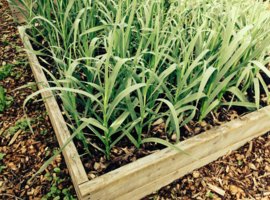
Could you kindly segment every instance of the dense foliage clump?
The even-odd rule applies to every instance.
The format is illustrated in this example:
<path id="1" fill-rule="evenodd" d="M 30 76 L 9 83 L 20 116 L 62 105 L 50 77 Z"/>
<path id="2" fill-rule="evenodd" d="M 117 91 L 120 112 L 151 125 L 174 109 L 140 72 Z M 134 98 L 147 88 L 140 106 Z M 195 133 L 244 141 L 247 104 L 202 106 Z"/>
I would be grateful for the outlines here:
<path id="1" fill-rule="evenodd" d="M 261 93 L 265 93 L 269 102 L 269 92 L 267 87 L 266 78 L 270 76 L 270 71 L 264 66 L 269 62 L 270 20 L 269 5 L 260 1 L 236 0 L 195 0 L 189 1 L 169 0 L 105 0 L 101 1 L 87 0 L 50 0 L 26 1 L 20 0 L 25 7 L 30 27 L 29 31 L 35 44 L 44 47 L 39 52 L 55 62 L 45 70 L 53 82 L 51 90 L 58 91 L 68 118 L 68 123 L 70 127 L 84 143 L 86 149 L 91 145 L 103 152 L 109 157 L 111 148 L 126 136 L 138 149 L 145 142 L 153 142 L 167 143 L 157 138 L 142 137 L 143 133 L 150 131 L 152 123 L 156 120 L 162 118 L 166 121 L 166 131 L 169 135 L 175 133 L 179 142 L 180 134 L 180 128 L 194 119 L 202 120 L 212 111 L 221 106 L 241 106 L 250 109 L 259 109 Z M 102 145 L 92 142 L 93 138 L 100 140 Z"/>

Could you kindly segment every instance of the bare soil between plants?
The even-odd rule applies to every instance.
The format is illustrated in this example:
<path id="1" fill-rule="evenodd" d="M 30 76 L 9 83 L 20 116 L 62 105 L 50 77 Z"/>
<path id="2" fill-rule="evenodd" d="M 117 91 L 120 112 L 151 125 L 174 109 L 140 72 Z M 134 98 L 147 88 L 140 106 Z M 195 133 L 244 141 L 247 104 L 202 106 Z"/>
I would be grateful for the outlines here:
<path id="1" fill-rule="evenodd" d="M 252 141 L 237 151 L 227 155 L 220 159 L 176 181 L 170 185 L 163 188 L 155 194 L 149 196 L 144 199 L 241 199 L 245 198 L 256 199 L 270 199 L 270 136 L 267 134 L 264 136 Z M 57 186 L 60 188 L 72 187 L 64 161 L 60 155 L 45 172 L 39 176 L 31 183 L 26 183 L 41 166 L 52 154 L 53 149 L 58 147 L 57 141 L 55 137 L 44 107 L 42 103 L 34 101 L 27 106 L 27 113 L 30 118 L 35 119 L 33 124 L 34 135 L 28 130 L 19 133 L 12 144 L 9 143 L 15 136 L 4 136 L 0 134 L 0 153 L 6 154 L 0 164 L 6 166 L 0 174 L 0 199 L 38 199 L 47 194 L 50 190 L 52 182 L 46 178 L 45 174 L 48 172 L 57 176 L 53 170 L 56 166 L 62 169 L 60 176 L 65 180 Z M 0 13 L 3 13 L 0 20 L 0 65 L 7 64 L 14 64 L 13 75 L 0 82 L 3 87 L 7 89 L 7 95 L 12 96 L 14 100 L 10 108 L 0 115 L 0 132 L 3 132 L 16 124 L 16 122 L 24 117 L 22 105 L 24 100 L 35 88 L 26 88 L 14 91 L 14 89 L 25 85 L 30 82 L 34 82 L 32 74 L 28 65 L 26 56 L 21 49 L 22 45 L 17 30 L 17 26 L 13 21 L 6 1 L 0 0 Z M 82 157 L 83 162 L 88 174 L 89 179 L 92 179 L 125 164 L 135 161 L 139 158 L 151 154 L 162 147 L 155 144 L 148 144 L 143 147 L 142 150 L 138 150 L 124 142 L 120 146 L 112 149 L 112 157 L 111 161 L 107 161 L 103 155 L 94 150 L 90 162 L 88 155 Z M 201 123 L 193 122 L 186 126 L 182 130 L 182 140 L 193 136 L 220 124 L 238 117 L 244 111 L 228 110 L 222 108 L 217 113 L 213 113 L 206 120 Z M 166 139 L 166 135 L 164 132 L 164 122 L 160 120 L 153 125 L 151 134 Z M 83 149 L 82 145 L 78 140 L 75 143 L 81 153 Z M 173 137 L 168 139 L 174 141 Z"/>
<path id="2" fill-rule="evenodd" d="M 156 143 L 145 143 L 138 149 L 132 144 L 128 138 L 124 138 L 111 149 L 110 159 L 107 159 L 105 155 L 94 147 L 90 145 L 88 151 L 85 150 L 83 142 L 75 138 L 74 143 L 81 157 L 82 162 L 90 180 L 114 170 L 120 167 L 133 162 L 139 159 L 162 149 L 166 148 L 166 146 Z M 180 141 L 183 141 L 194 136 L 233 120 L 250 112 L 248 109 L 241 107 L 233 107 L 229 109 L 224 106 L 210 113 L 203 121 L 199 122 L 193 120 L 180 129 L 181 134 Z M 162 139 L 176 144 L 176 135 L 168 136 L 165 129 L 165 120 L 161 118 L 153 123 L 149 132 L 145 132 L 142 134 L 142 138 L 153 137 Z M 58 77 L 53 65 L 54 61 L 48 57 L 37 56 L 41 65 L 53 73 L 54 73 L 55 77 Z M 93 134 L 84 134 L 89 143 L 99 147 L 103 146 L 103 143 Z M 260 104 L 266 106 L 266 99 L 264 94 L 262 94 Z M 34 50 L 38 51 L 43 48 L 32 43 Z M 61 106 L 62 102 L 58 95 L 55 95 L 58 104 Z M 64 118 L 68 121 L 69 117 L 66 117 L 66 112 L 62 110 Z M 45 45 L 47 41 L 42 41 L 42 37 L 38 39 Z M 91 130 L 86 129 L 85 133 L 91 133 Z M 46 76 L 49 81 L 51 76 Z M 225 98 L 229 99 L 232 97 L 228 96 Z M 251 91 L 249 96 L 252 96 Z"/>
<path id="3" fill-rule="evenodd" d="M 120 167 L 133 162 L 136 160 L 151 154 L 164 148 L 167 146 L 155 143 L 148 143 L 142 144 L 140 148 L 138 149 L 132 144 L 128 138 L 124 138 L 111 149 L 110 157 L 109 161 L 104 154 L 95 148 L 95 146 L 100 147 L 105 145 L 93 134 L 91 134 L 91 130 L 87 129 L 84 131 L 88 134 L 85 134 L 87 141 L 90 144 L 86 152 L 83 142 L 75 138 L 74 141 L 76 147 L 81 156 L 82 162 L 90 180 L 114 170 Z M 182 141 L 209 130 L 214 127 L 219 126 L 225 123 L 238 118 L 252 111 L 242 107 L 234 107 L 228 108 L 226 105 L 212 112 L 202 121 L 200 122 L 193 120 L 180 129 L 181 134 L 180 141 Z M 158 138 L 174 143 L 176 142 L 176 135 L 167 136 L 165 129 L 165 120 L 160 118 L 152 124 L 151 130 L 142 134 L 142 139 L 151 137 Z M 48 57 L 37 56 L 41 65 L 51 71 L 55 77 L 59 77 L 52 63 L 55 62 Z M 263 92 L 260 97 L 260 105 L 265 106 L 267 105 L 267 100 L 266 96 Z M 252 100 L 254 96 L 253 92 L 249 90 L 248 93 L 248 99 Z M 270 88 L 270 79 L 262 74 L 265 81 L 269 84 L 268 88 Z M 33 44 L 34 50 L 40 50 L 44 48 Z M 231 100 L 232 96 L 228 94 L 225 98 L 228 103 Z M 38 40 L 45 45 L 48 43 L 38 36 Z M 59 105 L 62 105 L 61 99 L 56 96 Z M 66 117 L 64 110 L 63 114 L 66 119 L 70 119 L 70 117 Z M 78 106 L 77 110 L 80 110 L 80 106 Z M 49 75 L 46 79 L 50 80 Z M 72 124 L 72 121 L 67 121 Z"/>

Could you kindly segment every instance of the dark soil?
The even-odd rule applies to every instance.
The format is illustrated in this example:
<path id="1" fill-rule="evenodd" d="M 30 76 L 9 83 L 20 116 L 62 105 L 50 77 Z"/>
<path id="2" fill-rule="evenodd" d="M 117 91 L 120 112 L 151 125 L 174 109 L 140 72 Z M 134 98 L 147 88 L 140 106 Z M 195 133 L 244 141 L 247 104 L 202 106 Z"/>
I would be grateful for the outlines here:
<path id="1" fill-rule="evenodd" d="M 10 129 L 15 126 L 18 121 L 25 119 L 22 105 L 25 98 L 35 90 L 35 86 L 14 90 L 19 87 L 24 86 L 30 82 L 35 82 L 28 65 L 26 56 L 21 49 L 22 45 L 17 30 L 16 25 L 13 21 L 6 1 L 0 0 L 0 11 L 1 15 L 0 22 L 0 66 L 10 64 L 13 66 L 11 75 L 0 83 L 6 90 L 7 95 L 13 98 L 13 103 L 0 116 L 0 153 L 4 155 L 2 161 L 0 158 L 0 199 L 39 199 L 50 193 L 53 186 L 56 186 L 61 200 L 65 195 L 61 191 L 65 188 L 69 189 L 70 196 L 74 195 L 74 190 L 71 183 L 69 175 L 61 155 L 40 175 L 39 175 L 30 183 L 27 182 L 49 157 L 53 155 L 53 150 L 59 148 L 43 104 L 39 101 L 31 101 L 27 106 L 27 116 L 31 118 L 33 133 L 28 129 L 17 131 L 12 135 L 8 133 Z M 270 137 L 267 133 L 266 135 L 254 140 L 244 147 L 198 170 L 163 188 L 156 193 L 145 198 L 146 199 L 242 199 L 246 198 L 251 199 L 269 199 L 270 187 L 270 165 Z M 93 155 L 90 160 L 88 155 L 82 156 L 83 163 L 88 173 L 89 180 L 114 169 L 136 160 L 141 157 L 148 155 L 164 147 L 154 144 L 147 144 L 140 150 L 126 144 L 129 142 L 125 141 L 117 147 L 113 148 L 110 162 L 106 160 L 103 154 L 93 150 Z M 200 123 L 192 122 L 182 129 L 182 140 L 189 138 L 213 127 L 236 118 L 240 115 L 244 114 L 245 110 L 229 110 L 222 108 L 212 114 L 204 121 Z M 174 136 L 168 139 L 164 131 L 164 123 L 160 118 L 152 128 L 151 134 L 169 140 L 174 141 Z M 79 141 L 75 141 L 76 146 L 83 152 L 83 146 Z M 62 181 L 57 181 L 52 177 L 59 177 Z M 58 195 L 56 191 L 54 198 Z"/>
<path id="2" fill-rule="evenodd" d="M 111 149 L 110 159 L 108 160 L 104 154 L 92 146 L 90 145 L 86 149 L 82 141 L 75 138 L 74 141 L 83 162 L 83 164 L 90 180 L 98 176 L 100 176 L 111 171 L 145 156 L 149 155 L 166 147 L 160 144 L 154 143 L 148 143 L 144 144 L 138 149 L 132 144 L 128 138 L 123 138 L 116 146 Z M 215 111 L 211 112 L 204 121 L 200 122 L 192 121 L 180 129 L 181 135 L 180 142 L 210 129 L 237 118 L 249 112 L 247 109 L 240 107 L 234 107 L 229 109 L 226 107 L 222 107 Z M 176 139 L 175 135 L 168 136 L 165 131 L 165 123 L 164 119 L 158 119 L 153 124 L 150 131 L 143 133 L 142 138 L 153 137 L 163 139 L 172 143 L 176 143 Z M 50 57 L 38 56 L 39 62 L 55 75 L 56 79 L 59 76 L 53 66 L 54 61 Z M 84 134 L 89 144 L 93 144 L 99 147 L 103 146 L 100 140 L 93 134 L 85 134 L 87 133 L 91 133 L 91 130 L 86 129 Z M 39 50 L 44 48 L 38 43 L 33 43 L 34 50 Z M 71 118 L 65 117 L 65 113 L 63 110 L 62 112 L 67 122 L 73 125 L 73 121 L 69 121 Z M 40 36 L 38 40 L 47 46 L 47 43 Z M 60 106 L 62 102 L 59 96 L 61 95 L 55 95 Z M 261 101 L 261 105 L 266 105 L 266 101 Z M 49 75 L 46 79 L 50 80 Z M 47 50 L 44 51 L 49 54 Z M 31 35 L 30 31 L 28 34 Z"/>
<path id="3" fill-rule="evenodd" d="M 111 149 L 110 160 L 106 159 L 106 156 L 91 145 L 92 144 L 102 148 L 104 146 L 100 140 L 93 134 L 86 134 L 87 133 L 91 133 L 91 130 L 85 130 L 85 134 L 84 134 L 88 142 L 88 146 L 86 149 L 83 143 L 77 139 L 73 140 L 82 159 L 86 171 L 89 175 L 89 179 L 95 178 L 120 167 L 164 148 L 166 146 L 154 143 L 143 144 L 140 149 L 135 148 L 128 138 L 123 138 L 116 146 Z M 203 122 L 199 122 L 193 121 L 181 128 L 181 136 L 180 141 L 184 140 L 201 133 L 214 127 L 237 118 L 249 112 L 246 108 L 239 107 L 235 107 L 228 109 L 227 107 L 223 107 L 210 113 Z M 168 136 L 165 132 L 165 123 L 164 119 L 158 119 L 154 124 L 150 132 L 145 132 L 142 136 L 143 138 L 152 137 L 160 138 L 175 144 L 175 135 Z M 53 65 L 53 60 L 47 56 L 48 57 L 39 57 L 40 63 L 53 73 L 57 78 L 58 76 Z M 43 46 L 39 43 L 34 43 L 33 46 L 35 50 L 45 49 L 42 47 L 48 44 L 40 37 L 38 37 L 37 41 L 42 41 Z M 267 105 L 265 95 L 262 94 L 261 99 L 261 105 Z M 232 96 L 228 95 L 223 98 L 230 102 Z M 250 90 L 248 95 L 251 97 L 255 95 Z M 70 119 L 66 117 L 67 122 L 74 125 L 73 121 L 67 121 Z M 61 100 L 58 96 L 57 100 L 59 104 L 62 104 Z M 78 105 L 78 110 L 80 109 L 80 105 Z M 46 49 L 46 53 L 50 53 Z M 50 78 L 48 75 L 48 81 Z"/>
<path id="4" fill-rule="evenodd" d="M 84 166 L 89 176 L 89 179 L 92 179 L 96 177 L 118 168 L 124 165 L 132 162 L 140 158 L 151 154 L 166 147 L 155 143 L 151 143 L 143 144 L 141 148 L 138 149 L 131 145 L 129 140 L 127 139 L 121 142 L 111 150 L 111 156 L 110 161 L 106 159 L 105 155 L 93 148 L 91 151 L 92 155 L 84 154 L 82 158 Z M 214 127 L 214 126 L 218 126 L 226 122 L 230 121 L 239 117 L 242 112 L 234 110 L 229 110 L 222 108 L 208 116 L 206 120 L 201 122 L 197 122 L 193 121 L 181 128 L 181 141 L 190 138 Z M 165 123 L 161 118 L 155 122 L 151 132 L 151 137 L 157 137 L 175 143 L 174 136 L 173 134 L 169 139 L 164 131 L 165 129 Z M 75 143 L 80 152 L 83 153 L 84 152 L 82 143 L 76 140 Z M 150 133 L 147 133 L 148 137 Z"/>

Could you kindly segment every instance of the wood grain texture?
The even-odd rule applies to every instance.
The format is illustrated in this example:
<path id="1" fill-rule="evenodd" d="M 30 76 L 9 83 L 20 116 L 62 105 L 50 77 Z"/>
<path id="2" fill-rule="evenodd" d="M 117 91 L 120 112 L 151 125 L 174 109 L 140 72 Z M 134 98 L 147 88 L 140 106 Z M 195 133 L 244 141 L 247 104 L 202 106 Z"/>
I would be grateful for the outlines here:
<path id="1" fill-rule="evenodd" d="M 68 129 L 62 114 L 58 105 L 51 91 L 41 92 L 41 95 L 44 102 L 49 116 L 60 146 L 61 148 L 66 142 L 70 137 L 70 133 Z M 88 178 L 83 166 L 76 148 L 73 142 L 70 142 L 63 150 L 63 154 L 68 168 L 73 182 L 78 196 L 80 197 L 80 192 L 78 186 L 79 185 L 88 181 Z M 29 62 L 37 84 L 40 90 L 49 87 L 49 85 L 45 75 L 39 62 L 36 56 L 32 53 L 33 49 L 29 40 L 25 32 L 25 27 L 21 26 L 18 29 L 28 56 Z"/>
<path id="2" fill-rule="evenodd" d="M 205 165 L 215 160 L 224 155 L 229 151 L 234 150 L 240 147 L 250 140 L 263 134 L 270 130 L 270 106 L 249 114 L 241 118 L 225 124 L 180 143 L 176 145 L 188 154 L 178 152 L 169 148 L 165 149 L 136 161 L 90 181 L 88 179 L 76 149 L 74 143 L 70 143 L 63 152 L 65 160 L 72 178 L 79 199 L 108 200 L 121 199 L 137 200 L 155 191 L 192 171 Z M 41 94 L 43 98 L 60 145 L 61 147 L 70 136 L 69 132 L 61 112 L 52 92 L 48 91 Z M 33 73 L 40 89 L 48 87 L 48 83 L 36 56 L 28 50 L 27 52 Z M 32 50 L 31 45 L 25 33 L 24 27 L 20 27 L 19 31 L 26 48 Z"/>
<path id="3" fill-rule="evenodd" d="M 263 134 L 270 130 L 270 105 L 260 110 L 247 115 L 241 118 L 225 124 L 180 143 L 177 146 L 189 154 L 181 153 L 171 149 L 167 148 L 158 152 L 138 160 L 132 163 L 118 169 L 79 186 L 83 199 L 106 200 L 115 199 L 125 199 L 134 200 L 139 199 L 155 191 L 192 171 L 209 163 L 224 155 L 229 151 L 234 150 L 240 147 L 250 140 Z"/>

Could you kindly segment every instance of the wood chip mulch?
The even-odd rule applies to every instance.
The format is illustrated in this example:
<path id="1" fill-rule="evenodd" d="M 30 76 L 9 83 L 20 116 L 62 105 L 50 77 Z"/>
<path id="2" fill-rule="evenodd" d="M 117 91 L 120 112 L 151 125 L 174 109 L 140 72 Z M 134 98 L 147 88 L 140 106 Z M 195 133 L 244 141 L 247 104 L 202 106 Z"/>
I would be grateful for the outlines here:
<path id="1" fill-rule="evenodd" d="M 52 129 L 43 104 L 40 102 L 33 101 L 27 104 L 27 117 L 31 119 L 31 123 L 33 132 L 28 128 L 26 119 L 23 108 L 23 103 L 26 97 L 36 89 L 35 85 L 26 87 L 28 83 L 33 83 L 34 79 L 27 61 L 27 57 L 22 48 L 22 44 L 17 30 L 17 26 L 14 22 L 6 1 L 0 0 L 0 67 L 11 65 L 12 66 L 10 74 L 4 80 L 0 80 L 0 86 L 6 90 L 6 96 L 13 100 L 11 105 L 7 107 L 3 113 L 0 113 L 0 199 L 39 199 L 49 197 L 46 199 L 62 199 L 65 197 L 72 199 L 73 194 L 75 193 L 66 167 L 61 155 L 59 155 L 53 163 L 41 174 L 34 178 L 32 182 L 28 182 L 44 163 L 49 158 L 53 155 L 53 151 L 58 148 L 58 144 Z M 22 89 L 14 90 L 21 87 Z"/>
<path id="2" fill-rule="evenodd" d="M 13 98 L 12 105 L 3 112 L 0 116 L 0 199 L 40 199 L 52 192 L 53 187 L 55 193 L 47 199 L 62 199 L 68 196 L 58 192 L 66 188 L 70 193 L 70 200 L 74 197 L 75 193 L 62 156 L 59 156 L 42 174 L 38 176 L 30 183 L 28 181 L 49 157 L 53 154 L 53 150 L 59 147 L 58 145 L 45 110 L 44 105 L 40 102 L 33 101 L 27 105 L 27 115 L 31 118 L 31 122 L 33 129 L 33 134 L 28 128 L 16 130 L 12 135 L 6 133 L 14 126 L 25 118 L 22 106 L 24 99 L 35 90 L 34 86 L 17 90 L 13 90 L 34 81 L 30 68 L 27 63 L 27 59 L 21 48 L 22 46 L 17 30 L 17 24 L 14 23 L 6 1 L 0 0 L 0 67 L 9 64 L 13 66 L 11 75 L 0 82 L 0 86 L 3 86 L 6 90 L 7 95 Z M 231 152 L 216 161 L 185 176 L 144 199 L 180 199 L 184 200 L 189 199 L 251 199 L 266 200 L 270 199 L 270 135 L 269 133 L 250 142 L 237 151 Z M 56 177 L 60 178 L 60 182 Z"/>
<path id="3" fill-rule="evenodd" d="M 149 196 L 144 199 L 154 199 L 158 200 L 165 199 L 179 199 L 183 200 L 194 199 L 237 199 L 247 199 L 270 200 L 270 135 L 269 133 L 261 137 L 255 139 L 236 151 L 231 152 L 214 162 L 206 166 L 194 171 L 190 174 L 176 181 L 170 185 L 163 188 L 156 193 Z"/>

